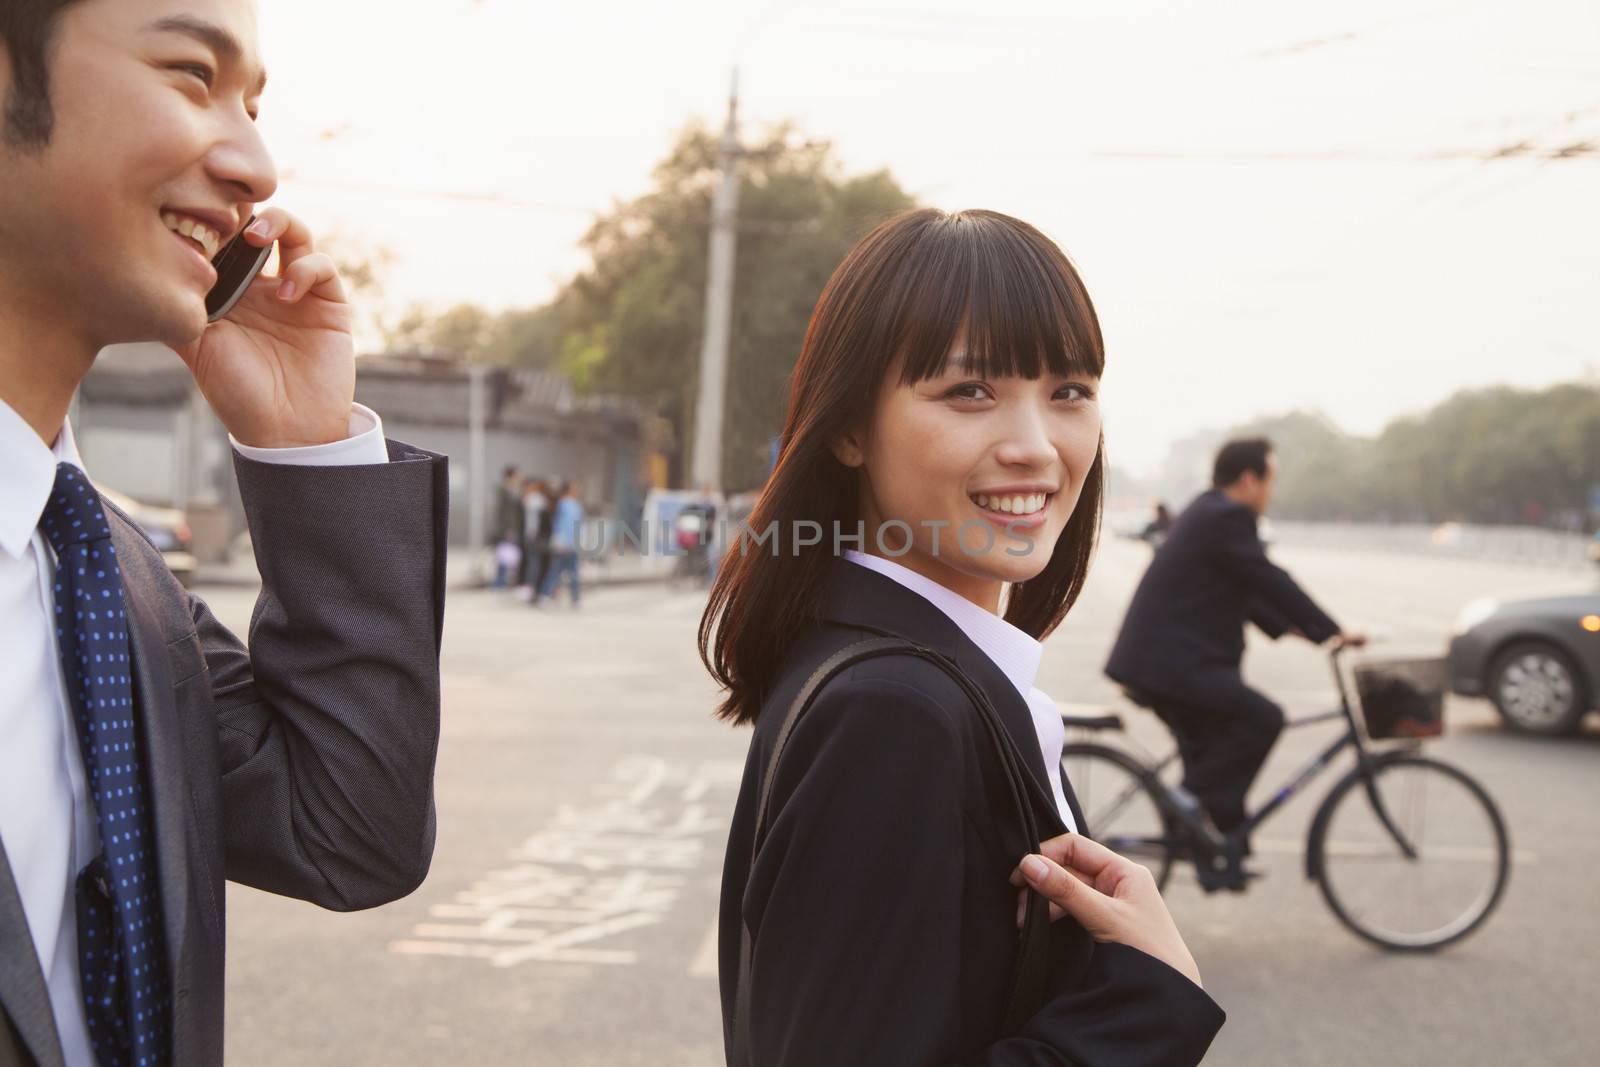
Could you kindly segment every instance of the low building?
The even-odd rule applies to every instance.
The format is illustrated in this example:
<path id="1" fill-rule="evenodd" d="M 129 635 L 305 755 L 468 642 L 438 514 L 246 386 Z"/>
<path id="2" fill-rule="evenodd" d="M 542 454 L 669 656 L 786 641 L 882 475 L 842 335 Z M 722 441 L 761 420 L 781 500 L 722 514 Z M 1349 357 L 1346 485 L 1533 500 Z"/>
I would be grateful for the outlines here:
<path id="1" fill-rule="evenodd" d="M 501 471 L 511 465 L 530 476 L 575 481 L 589 514 L 636 523 L 649 482 L 643 417 L 631 400 L 577 395 L 568 380 L 553 374 L 498 367 L 475 367 L 434 354 L 365 356 L 357 361 L 356 399 L 380 413 L 388 436 L 450 457 L 451 542 L 468 543 L 475 496 L 487 523 Z M 142 501 L 188 509 L 201 558 L 215 558 L 244 526 L 226 433 L 206 405 L 181 361 L 163 345 L 126 345 L 105 350 L 83 384 L 74 407 L 73 426 L 83 458 L 97 481 Z M 480 397 L 482 471 L 472 470 L 474 377 Z"/>

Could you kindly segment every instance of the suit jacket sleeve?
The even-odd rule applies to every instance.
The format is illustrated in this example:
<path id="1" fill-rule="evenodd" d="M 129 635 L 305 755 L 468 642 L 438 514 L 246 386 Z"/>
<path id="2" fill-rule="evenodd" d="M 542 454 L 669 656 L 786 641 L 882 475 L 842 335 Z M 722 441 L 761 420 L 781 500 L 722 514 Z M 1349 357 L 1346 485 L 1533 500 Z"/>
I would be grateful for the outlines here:
<path id="1" fill-rule="evenodd" d="M 1251 602 L 1249 609 L 1249 619 L 1256 627 L 1275 640 L 1281 637 L 1291 629 L 1292 623 L 1266 599 L 1258 597 Z"/>
<path id="2" fill-rule="evenodd" d="M 840 678 L 826 688 L 793 736 L 773 788 L 771 829 L 746 886 L 743 916 L 754 933 L 750 1009 L 751 1062 L 766 1067 L 798 1067 L 900 1064 L 918 1067 L 1069 1067 L 1180 1067 L 1198 1062 L 1221 1022 L 1221 1010 L 1190 980 L 1147 956 L 1109 945 L 1095 950 L 1087 975 L 1072 991 L 1048 1002 L 1022 1034 L 974 1052 L 955 1049 L 954 1022 L 960 1013 L 959 954 L 930 932 L 961 928 L 964 860 L 963 737 L 934 698 L 900 680 Z"/>
<path id="3" fill-rule="evenodd" d="M 1218 536 L 1221 564 L 1228 573 L 1248 587 L 1260 609 L 1272 613 L 1270 617 L 1297 626 L 1312 642 L 1319 643 L 1339 634 L 1340 628 L 1298 585 L 1288 572 L 1270 561 L 1256 529 L 1254 520 L 1246 508 L 1229 508 L 1220 515 Z"/>
<path id="4" fill-rule="evenodd" d="M 314 468 L 235 460 L 262 583 L 247 648 L 196 598 L 191 606 L 211 677 L 221 759 L 226 876 L 231 880 L 342 911 L 373 906 L 401 897 L 419 885 L 430 864 L 435 832 L 432 782 L 439 728 L 439 646 L 442 630 L 447 503 L 446 460 L 391 442 L 389 464 Z"/>

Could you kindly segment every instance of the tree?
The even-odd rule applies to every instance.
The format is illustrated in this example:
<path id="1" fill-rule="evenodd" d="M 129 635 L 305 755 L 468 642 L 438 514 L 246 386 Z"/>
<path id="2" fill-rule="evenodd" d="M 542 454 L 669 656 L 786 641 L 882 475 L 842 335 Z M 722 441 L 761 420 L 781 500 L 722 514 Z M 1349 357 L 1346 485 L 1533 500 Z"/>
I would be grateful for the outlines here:
<path id="1" fill-rule="evenodd" d="M 436 350 L 459 358 L 476 361 L 482 359 L 488 342 L 498 328 L 499 319 L 479 306 L 463 302 L 435 316 L 421 305 L 412 305 L 397 323 L 384 331 L 386 347 L 391 351 L 404 350 Z"/>
<path id="2" fill-rule="evenodd" d="M 686 130 L 654 173 L 654 189 L 597 220 L 583 241 L 593 264 L 564 287 L 545 312 L 562 327 L 558 364 L 585 388 L 634 396 L 673 424 L 678 442 L 688 439 L 696 393 L 703 322 L 711 193 L 717 181 L 717 136 L 697 125 Z M 741 196 L 722 467 L 729 487 L 757 484 L 766 472 L 766 442 L 780 430 L 786 387 L 811 313 L 829 276 L 852 244 L 878 221 L 915 203 L 887 172 L 845 177 L 829 145 L 802 140 L 790 126 L 770 130 L 741 163 Z"/>
<path id="3" fill-rule="evenodd" d="M 1575 526 L 1600 521 L 1590 510 L 1590 495 L 1600 484 L 1600 389 L 1586 383 L 1569 383 L 1536 392 L 1501 386 L 1460 392 L 1425 413 L 1393 420 L 1374 440 L 1348 436 L 1321 415 L 1299 413 L 1261 420 L 1230 430 L 1228 437 L 1265 435 L 1274 441 L 1283 471 L 1273 509 L 1288 518 L 1430 522 L 1535 523 Z"/>
<path id="4" fill-rule="evenodd" d="M 543 306 L 494 314 L 462 304 L 438 316 L 417 305 L 384 333 L 387 348 L 439 350 L 464 359 L 553 371 L 567 376 L 580 391 L 629 395 L 671 424 L 675 442 L 686 442 L 696 400 L 706 282 L 711 194 L 719 179 L 717 135 L 698 125 L 686 129 L 653 173 L 653 189 L 597 218 L 581 242 L 592 262 Z M 884 218 L 916 204 L 887 171 L 847 176 L 827 143 L 804 140 L 789 124 L 769 129 L 740 162 L 741 194 L 722 466 L 728 488 L 758 484 L 766 472 L 768 442 L 781 428 L 788 381 L 813 309 L 829 276 L 853 243 Z"/>
<path id="5" fill-rule="evenodd" d="M 1273 442 L 1283 476 L 1278 479 L 1273 507 L 1284 516 L 1312 520 L 1338 520 L 1370 515 L 1372 502 L 1368 497 L 1370 456 L 1370 442 L 1347 435 L 1325 416 L 1314 412 L 1299 412 L 1258 420 L 1230 432 L 1229 438 L 1265 436 Z"/>
<path id="6" fill-rule="evenodd" d="M 522 366 L 542 371 L 558 370 L 567 349 L 568 319 L 566 304 L 558 299 L 539 308 L 507 310 L 496 319 L 480 354 L 483 361 L 496 364 Z"/>

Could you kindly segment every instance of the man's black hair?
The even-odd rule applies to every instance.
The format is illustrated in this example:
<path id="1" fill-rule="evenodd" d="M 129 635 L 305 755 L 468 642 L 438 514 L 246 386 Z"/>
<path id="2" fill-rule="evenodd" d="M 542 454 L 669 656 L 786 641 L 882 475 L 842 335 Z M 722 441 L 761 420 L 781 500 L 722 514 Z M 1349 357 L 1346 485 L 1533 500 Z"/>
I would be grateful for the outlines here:
<path id="1" fill-rule="evenodd" d="M 1229 441 L 1218 452 L 1214 463 L 1213 488 L 1225 488 L 1234 484 L 1247 472 L 1253 472 L 1264 479 L 1267 472 L 1267 457 L 1274 451 L 1270 439 L 1259 437 Z"/>
<path id="2" fill-rule="evenodd" d="M 49 58 L 61 15 L 66 9 L 83 0 L 4 0 L 0 5 L 0 42 L 6 49 L 10 67 L 10 85 L 4 89 L 3 118 L 0 122 L 0 141 L 22 150 L 39 150 L 47 145 L 53 132 L 54 115 L 50 97 Z"/>

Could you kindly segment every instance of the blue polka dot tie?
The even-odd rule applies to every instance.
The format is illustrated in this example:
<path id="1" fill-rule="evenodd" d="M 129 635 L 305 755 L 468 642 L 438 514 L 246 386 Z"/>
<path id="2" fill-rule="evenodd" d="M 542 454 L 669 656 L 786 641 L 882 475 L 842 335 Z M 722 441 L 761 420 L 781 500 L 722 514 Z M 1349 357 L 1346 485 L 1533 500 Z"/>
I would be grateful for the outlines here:
<path id="1" fill-rule="evenodd" d="M 153 830 L 132 695 L 130 650 L 121 577 L 100 498 L 81 470 L 62 462 L 39 526 L 57 556 L 54 596 L 57 640 L 103 850 L 78 876 L 76 887 L 80 974 L 90 1038 L 99 1067 L 163 1067 L 170 1063 L 171 996 L 162 926 Z"/>

